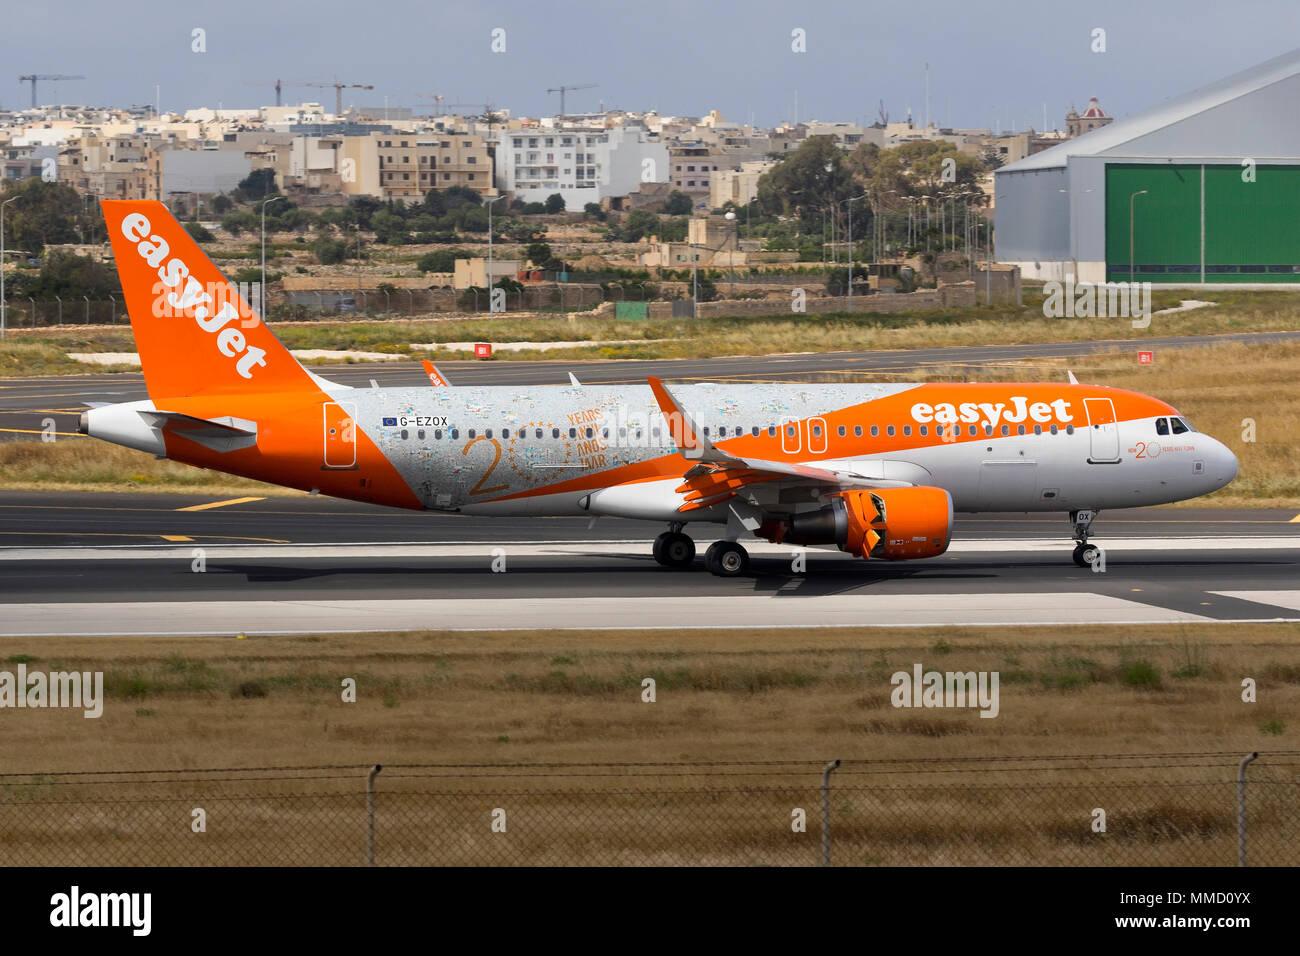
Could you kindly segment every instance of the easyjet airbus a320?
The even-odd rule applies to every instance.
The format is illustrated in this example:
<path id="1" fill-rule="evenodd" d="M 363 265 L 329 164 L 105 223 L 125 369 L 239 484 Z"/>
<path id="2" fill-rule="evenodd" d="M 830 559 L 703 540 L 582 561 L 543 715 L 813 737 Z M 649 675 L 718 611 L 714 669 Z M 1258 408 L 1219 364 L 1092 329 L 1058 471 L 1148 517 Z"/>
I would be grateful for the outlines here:
<path id="1" fill-rule="evenodd" d="M 148 201 L 104 201 L 103 207 L 150 398 L 92 408 L 81 416 L 82 433 L 181 462 L 308 491 L 403 508 L 513 517 L 585 515 L 647 519 L 668 524 L 652 548 L 660 565 L 682 568 L 693 563 L 696 548 L 684 528 L 695 521 L 724 525 L 722 537 L 706 551 L 705 564 L 716 575 L 745 574 L 749 557 L 738 539 L 748 536 L 797 545 L 832 545 L 864 559 L 903 560 L 938 556 L 949 546 L 954 511 L 1062 511 L 1071 516 L 1075 562 L 1088 566 L 1098 551 L 1087 542 L 1091 521 L 1100 510 L 1165 503 L 1202 495 L 1225 486 L 1238 472 L 1234 454 L 1162 401 L 1130 391 L 1081 384 L 700 384 L 669 388 L 653 377 L 642 386 L 444 387 L 435 372 L 430 386 L 353 388 L 325 380 L 302 367 L 249 308 L 163 205 Z"/>

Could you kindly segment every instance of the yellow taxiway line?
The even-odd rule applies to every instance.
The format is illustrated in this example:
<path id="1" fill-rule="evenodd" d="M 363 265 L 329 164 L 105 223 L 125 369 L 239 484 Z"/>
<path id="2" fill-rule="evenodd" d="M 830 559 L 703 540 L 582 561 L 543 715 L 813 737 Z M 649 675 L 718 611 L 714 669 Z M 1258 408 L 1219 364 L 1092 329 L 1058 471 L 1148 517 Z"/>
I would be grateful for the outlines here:
<path id="1" fill-rule="evenodd" d="M 264 497 L 255 497 L 243 497 L 221 501 L 212 502 L 174 509 L 179 512 L 196 512 L 239 504 L 265 500 Z"/>

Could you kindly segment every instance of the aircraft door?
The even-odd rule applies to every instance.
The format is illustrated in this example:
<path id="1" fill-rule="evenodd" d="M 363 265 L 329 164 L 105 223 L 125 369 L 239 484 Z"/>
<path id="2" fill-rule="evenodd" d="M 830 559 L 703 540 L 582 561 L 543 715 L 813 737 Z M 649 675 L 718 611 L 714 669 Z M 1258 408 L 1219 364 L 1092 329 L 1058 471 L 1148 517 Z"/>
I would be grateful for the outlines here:
<path id="1" fill-rule="evenodd" d="M 1090 449 L 1089 463 L 1114 463 L 1120 461 L 1120 440 L 1117 422 L 1112 400 L 1108 398 L 1091 398 L 1083 400 L 1089 421 Z"/>
<path id="2" fill-rule="evenodd" d="M 356 408 L 354 403 L 325 402 L 323 406 L 323 463 L 325 468 L 352 468 L 356 466 L 357 457 L 356 448 L 356 429 L 355 420 Z"/>

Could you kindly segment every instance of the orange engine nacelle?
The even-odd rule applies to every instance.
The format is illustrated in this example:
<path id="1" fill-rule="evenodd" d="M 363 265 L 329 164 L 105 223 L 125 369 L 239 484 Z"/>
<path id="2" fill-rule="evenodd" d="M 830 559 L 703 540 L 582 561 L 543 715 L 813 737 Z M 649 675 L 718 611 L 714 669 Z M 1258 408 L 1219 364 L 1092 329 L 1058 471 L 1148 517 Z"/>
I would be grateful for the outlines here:
<path id="1" fill-rule="evenodd" d="M 922 486 L 901 488 L 842 492 L 832 495 L 830 505 L 815 512 L 794 515 L 784 521 L 766 523 L 759 531 L 760 535 L 778 543 L 807 544 L 835 544 L 842 550 L 865 559 L 905 560 L 938 556 L 945 552 L 950 541 L 953 517 L 952 500 L 947 491 L 938 487 Z"/>
<path id="2" fill-rule="evenodd" d="M 847 514 L 847 533 L 844 543 L 837 542 L 841 549 L 860 557 L 899 560 L 934 557 L 945 553 L 950 540 L 953 516 L 952 501 L 947 491 L 936 487 L 923 486 L 872 491 L 849 491 L 833 496 L 845 502 Z"/>

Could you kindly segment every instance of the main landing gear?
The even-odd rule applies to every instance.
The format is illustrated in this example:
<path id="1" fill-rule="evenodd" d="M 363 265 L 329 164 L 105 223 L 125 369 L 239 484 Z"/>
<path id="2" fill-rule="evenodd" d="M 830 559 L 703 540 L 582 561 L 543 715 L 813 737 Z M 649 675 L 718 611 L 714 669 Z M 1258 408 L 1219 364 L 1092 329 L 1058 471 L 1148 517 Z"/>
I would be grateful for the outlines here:
<path id="1" fill-rule="evenodd" d="M 1077 543 L 1072 555 L 1074 563 L 1081 568 L 1091 568 L 1100 556 L 1100 550 L 1097 546 L 1088 544 L 1087 539 L 1091 524 L 1098 513 L 1092 510 L 1080 510 L 1070 512 L 1070 519 L 1073 525 L 1073 537 Z"/>
<path id="2" fill-rule="evenodd" d="M 735 541 L 720 540 L 713 543 L 705 552 L 705 565 L 710 572 L 721 577 L 735 577 L 745 574 L 749 568 L 749 557 L 745 548 Z"/>
<path id="3" fill-rule="evenodd" d="M 683 524 L 673 524 L 668 531 L 660 534 L 655 540 L 653 547 L 653 556 L 660 565 L 672 568 L 686 568 L 692 565 L 696 555 L 696 550 L 693 540 L 681 531 Z M 745 548 L 735 541 L 719 540 L 710 545 L 705 554 L 705 566 L 712 573 L 721 577 L 735 577 L 743 575 L 749 570 L 749 556 Z"/>
<path id="4" fill-rule="evenodd" d="M 660 565 L 672 568 L 687 568 L 693 563 L 696 553 L 694 542 L 689 536 L 681 532 L 682 525 L 674 524 L 669 531 L 660 534 L 655 540 L 653 547 L 653 556 Z"/>

